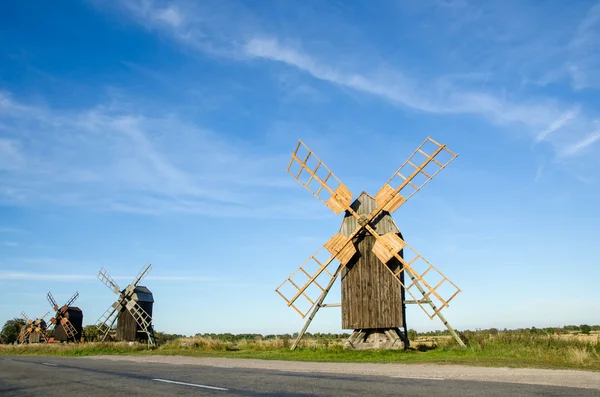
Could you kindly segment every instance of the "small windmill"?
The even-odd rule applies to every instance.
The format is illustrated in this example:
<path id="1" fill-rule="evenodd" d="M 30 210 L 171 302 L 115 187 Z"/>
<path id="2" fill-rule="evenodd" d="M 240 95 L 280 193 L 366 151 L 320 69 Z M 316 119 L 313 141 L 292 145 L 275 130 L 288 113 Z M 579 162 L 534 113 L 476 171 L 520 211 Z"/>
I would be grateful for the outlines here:
<path id="1" fill-rule="evenodd" d="M 149 345 L 155 345 L 156 343 L 152 323 L 152 311 L 154 299 L 150 290 L 143 286 L 138 285 L 140 282 L 151 269 L 150 263 L 141 270 L 132 283 L 122 290 L 110 276 L 107 271 L 103 268 L 98 272 L 98 278 L 110 289 L 118 296 L 117 300 L 112 304 L 100 318 L 97 323 L 98 330 L 101 336 L 101 341 L 105 340 L 117 319 L 116 339 L 129 341 L 146 340 Z"/>
<path id="2" fill-rule="evenodd" d="M 21 328 L 20 334 L 17 340 L 19 344 L 28 343 L 38 343 L 43 342 L 48 343 L 48 338 L 46 332 L 47 324 L 44 318 L 50 314 L 47 312 L 41 317 L 33 320 L 28 317 L 26 313 L 22 312 L 21 311 L 21 315 L 25 321 L 25 324 Z"/>
<path id="3" fill-rule="evenodd" d="M 336 214 L 346 211 L 340 230 L 279 286 L 275 291 L 304 318 L 310 313 L 308 320 L 292 346 L 294 350 L 320 307 L 342 306 L 342 328 L 354 330 L 347 343 L 348 347 L 359 349 L 378 347 L 389 348 L 408 347 L 405 306 L 408 302 L 418 304 L 431 319 L 437 316 L 462 347 L 463 343 L 441 312 L 461 290 L 405 241 L 390 214 L 399 208 L 458 155 L 428 137 L 413 153 L 373 197 L 364 192 L 352 202 L 352 193 L 301 140 L 298 144 L 287 169 L 290 174 Z M 342 303 L 330 305 L 322 303 L 340 274 Z M 412 300 L 404 299 L 407 292 Z M 337 267 L 330 264 L 339 263 Z"/>
<path id="4" fill-rule="evenodd" d="M 59 307 L 50 291 L 47 295 L 48 301 L 55 312 L 54 316 L 50 320 L 51 325 L 54 327 L 54 339 L 60 341 L 66 341 L 79 342 L 81 339 L 83 327 L 83 313 L 81 309 L 72 305 L 79 296 L 77 291 L 64 305 Z"/>

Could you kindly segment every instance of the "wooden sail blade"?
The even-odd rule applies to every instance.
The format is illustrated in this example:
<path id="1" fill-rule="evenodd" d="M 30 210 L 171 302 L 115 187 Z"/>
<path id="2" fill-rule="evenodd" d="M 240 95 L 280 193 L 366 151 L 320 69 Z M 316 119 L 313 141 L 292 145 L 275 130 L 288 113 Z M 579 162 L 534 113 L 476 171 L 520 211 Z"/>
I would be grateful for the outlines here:
<path id="1" fill-rule="evenodd" d="M 114 302 L 103 314 L 96 323 L 101 342 L 105 341 L 106 338 L 112 327 L 117 320 L 119 312 L 121 306 L 118 302 Z"/>
<path id="2" fill-rule="evenodd" d="M 47 297 L 48 302 L 50 303 L 54 310 L 54 311 L 58 311 L 58 307 L 59 308 L 51 292 L 48 292 Z"/>
<path id="3" fill-rule="evenodd" d="M 371 228 L 367 226 L 368 231 L 377 239 L 373 249 L 374 254 L 385 264 L 395 257 L 400 263 L 400 268 L 394 272 L 390 267 L 385 266 L 415 301 L 426 313 L 430 318 L 434 317 L 450 304 L 448 303 L 461 292 L 457 285 L 450 280 L 434 266 L 396 234 L 390 233 L 380 236 Z M 402 272 L 406 273 L 412 281 L 402 283 L 400 276 Z"/>
<path id="4" fill-rule="evenodd" d="M 382 210 L 392 212 L 396 210 L 409 199 L 452 161 L 458 156 L 443 145 L 428 137 L 412 154 L 383 186 L 375 196 L 377 203 L 377 212 Z"/>
<path id="5" fill-rule="evenodd" d="M 77 291 L 67 302 L 64 306 L 68 308 L 79 296 L 79 294 Z"/>
<path id="6" fill-rule="evenodd" d="M 120 288 L 108 273 L 104 267 L 102 267 L 97 276 L 97 278 L 116 294 L 120 294 Z"/>
<path id="7" fill-rule="evenodd" d="M 151 316 L 134 300 L 129 300 L 125 306 L 140 327 L 144 332 L 148 332 L 151 328 L 151 324 L 152 320 Z"/>
<path id="8" fill-rule="evenodd" d="M 396 234 L 392 232 L 390 232 L 380 236 L 380 238 L 376 240 L 372 251 L 383 264 L 387 263 L 404 248 L 405 244 L 403 240 Z"/>
<path id="9" fill-rule="evenodd" d="M 135 279 L 133 283 L 134 286 L 137 286 L 138 284 L 152 268 L 152 266 L 150 263 L 144 267 L 138 274 Z"/>
<path id="10" fill-rule="evenodd" d="M 349 237 L 341 235 L 340 233 L 336 233 L 324 246 L 327 251 L 332 255 L 341 263 L 345 265 L 349 262 L 356 253 L 356 249 L 353 243 L 351 242 Z"/>
<path id="11" fill-rule="evenodd" d="M 22 311 L 21 314 L 21 315 L 26 322 L 30 320 L 30 319 L 26 313 Z"/>
<path id="12" fill-rule="evenodd" d="M 331 281 L 337 277 L 335 270 L 339 264 L 331 264 L 337 261 L 335 255 L 330 256 L 326 248 L 323 247 L 318 250 L 306 261 L 277 287 L 275 291 L 286 301 L 287 305 L 291 307 L 304 318 L 309 312 Z M 344 267 L 344 263 L 339 265 Z"/>
<path id="13" fill-rule="evenodd" d="M 63 318 L 62 320 L 61 318 L 60 325 L 62 326 L 65 333 L 68 339 L 69 338 L 70 339 L 75 337 L 77 333 L 77 331 L 75 328 L 67 318 Z"/>
<path id="14" fill-rule="evenodd" d="M 352 193 L 312 151 L 300 140 L 287 167 L 287 172 L 295 178 L 300 183 L 335 213 L 338 214 L 348 209 L 352 199 Z"/>

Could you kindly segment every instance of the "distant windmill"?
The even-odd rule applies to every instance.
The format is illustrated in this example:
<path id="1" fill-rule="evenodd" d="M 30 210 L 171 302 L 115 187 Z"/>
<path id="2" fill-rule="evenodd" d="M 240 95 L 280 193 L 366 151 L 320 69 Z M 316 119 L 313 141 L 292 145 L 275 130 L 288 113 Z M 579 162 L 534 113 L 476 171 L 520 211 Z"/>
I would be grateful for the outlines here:
<path id="1" fill-rule="evenodd" d="M 50 314 L 47 311 L 42 317 L 31 320 L 26 313 L 22 312 L 20 313 L 25 321 L 25 325 L 22 326 L 19 336 L 17 340 L 19 344 L 28 343 L 38 343 L 43 342 L 48 343 L 48 338 L 46 332 L 47 328 L 47 324 L 44 318 Z"/>
<path id="2" fill-rule="evenodd" d="M 452 161 L 457 155 L 428 137 L 382 187 L 373 198 L 364 192 L 352 202 L 352 193 L 301 140 L 292 155 L 287 171 L 336 214 L 345 212 L 340 230 L 276 289 L 280 296 L 304 318 L 310 313 L 308 320 L 292 346 L 294 350 L 320 307 L 342 306 L 342 329 L 354 329 L 346 345 L 355 349 L 408 347 L 405 304 L 417 303 L 431 319 L 437 316 L 448 329 L 460 345 L 465 345 L 440 312 L 461 291 L 458 287 L 405 242 L 390 213 L 395 211 Z M 334 282 L 341 275 L 341 304 L 328 305 L 323 303 Z M 377 161 L 376 155 L 363 156 L 361 162 Z M 339 266 L 329 266 L 335 261 L 339 262 Z M 404 299 L 407 292 L 413 300 Z"/>
<path id="3" fill-rule="evenodd" d="M 80 295 L 77 291 L 63 306 L 59 307 L 50 291 L 47 296 L 48 301 L 55 312 L 54 316 L 50 320 L 51 325 L 54 327 L 54 340 L 66 342 L 78 342 L 81 340 L 83 328 L 83 311 L 78 307 L 71 306 Z"/>
<path id="4" fill-rule="evenodd" d="M 97 326 L 103 342 L 106 338 L 117 320 L 116 339 L 128 341 L 146 341 L 150 345 L 156 344 L 152 323 L 153 296 L 150 290 L 143 286 L 138 285 L 143 278 L 151 269 L 150 263 L 141 270 L 132 283 L 122 290 L 103 267 L 98 274 L 98 278 L 110 289 L 118 296 L 117 301 L 114 302 L 98 320 Z"/>

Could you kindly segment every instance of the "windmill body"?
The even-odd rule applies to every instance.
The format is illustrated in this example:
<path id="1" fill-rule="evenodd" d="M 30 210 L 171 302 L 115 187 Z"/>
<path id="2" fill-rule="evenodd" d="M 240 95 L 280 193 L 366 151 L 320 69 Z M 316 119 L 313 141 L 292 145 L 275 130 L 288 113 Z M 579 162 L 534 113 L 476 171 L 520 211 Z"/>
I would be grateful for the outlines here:
<path id="1" fill-rule="evenodd" d="M 54 332 L 54 340 L 62 342 L 71 341 L 80 341 L 82 337 L 83 333 L 83 311 L 78 307 L 70 306 L 64 311 L 63 318 L 69 321 L 72 326 L 74 330 L 74 334 L 71 332 L 67 332 L 67 327 L 61 326 L 55 327 Z"/>
<path id="2" fill-rule="evenodd" d="M 49 315 L 49 311 L 41 317 L 32 320 L 24 312 L 20 313 L 25 321 L 25 324 L 21 328 L 17 341 L 19 344 L 28 343 L 48 343 L 48 339 L 47 334 L 48 324 L 45 320 L 45 317 Z"/>
<path id="3" fill-rule="evenodd" d="M 148 341 L 148 335 L 127 309 L 125 308 L 119 312 L 117 323 L 116 336 L 116 340 L 123 341 Z M 152 292 L 146 286 L 136 286 L 131 299 L 135 302 L 151 317 L 153 313 L 153 306 L 154 300 Z"/>
<path id="4" fill-rule="evenodd" d="M 42 319 L 37 319 L 33 321 L 34 326 L 28 337 L 28 343 L 40 343 L 47 342 L 46 335 L 47 323 Z"/>
<path id="5" fill-rule="evenodd" d="M 453 160 L 458 156 L 441 144 L 428 137 L 400 167 L 373 197 L 363 192 L 353 201 L 351 192 L 315 154 L 301 140 L 293 153 L 287 171 L 308 190 L 336 214 L 345 213 L 340 230 L 295 271 L 276 288 L 276 292 L 300 315 L 309 318 L 291 348 L 295 348 L 320 308 L 331 306 L 342 306 L 342 328 L 354 330 L 346 345 L 355 349 L 408 347 L 405 304 L 416 303 L 431 319 L 438 317 L 448 329 L 459 345 L 465 346 L 441 312 L 460 291 L 458 287 L 405 241 L 390 214 L 398 209 Z M 341 276 L 341 304 L 325 304 L 324 300 L 335 282 Z M 408 294 L 413 300 L 404 299 Z"/>
<path id="6" fill-rule="evenodd" d="M 385 267 L 395 272 L 401 269 L 401 264 L 395 257 L 385 264 L 372 252 L 377 239 L 367 232 L 359 236 L 354 243 L 357 252 L 341 272 L 341 294 L 342 328 L 355 330 L 348 342 L 354 349 L 383 348 L 401 348 L 408 345 L 405 314 L 404 288 Z M 393 233 L 403 238 L 389 213 L 385 212 L 370 224 L 379 235 Z M 377 206 L 376 200 L 364 192 L 349 206 L 361 216 L 368 216 Z M 357 219 L 347 211 L 338 234 L 349 237 L 357 225 Z M 402 282 L 405 277 L 401 274 Z"/>
<path id="7" fill-rule="evenodd" d="M 55 312 L 54 316 L 50 320 L 51 326 L 53 326 L 54 332 L 54 340 L 62 342 L 80 342 L 83 334 L 83 313 L 81 309 L 72 305 L 78 297 L 80 293 L 76 292 L 64 305 L 59 306 L 50 291 L 47 295 L 48 301 Z"/>

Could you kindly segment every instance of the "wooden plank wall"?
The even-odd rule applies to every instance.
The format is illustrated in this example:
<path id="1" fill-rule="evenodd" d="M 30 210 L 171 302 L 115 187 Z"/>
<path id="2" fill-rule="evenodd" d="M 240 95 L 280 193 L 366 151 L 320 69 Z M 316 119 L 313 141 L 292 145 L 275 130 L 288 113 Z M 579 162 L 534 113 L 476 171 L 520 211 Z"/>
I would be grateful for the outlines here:
<path id="1" fill-rule="evenodd" d="M 83 326 L 83 313 L 81 309 L 77 307 L 69 307 L 67 310 L 66 316 L 77 332 L 74 338 L 76 340 L 80 340 L 82 336 Z M 54 339 L 58 341 L 67 341 L 68 338 L 62 326 L 60 325 L 56 325 L 54 333 Z"/>
<path id="2" fill-rule="evenodd" d="M 367 235 L 357 243 L 358 252 L 342 273 L 342 329 L 380 328 L 403 327 L 403 317 L 401 293 L 401 286 L 392 276 L 383 263 L 371 252 L 375 241 L 374 237 Z"/>
<path id="3" fill-rule="evenodd" d="M 119 314 L 118 318 L 116 339 L 120 341 L 137 341 L 147 340 L 147 333 L 139 332 L 141 329 L 129 311 L 125 309 L 124 311 Z M 153 304 L 150 302 L 138 302 L 139 306 L 143 308 L 152 317 L 152 308 Z"/>
<path id="4" fill-rule="evenodd" d="M 342 272 L 342 329 L 348 329 L 404 327 L 404 317 L 402 300 L 403 296 L 401 286 L 378 258 L 373 254 L 372 249 L 376 239 L 367 233 L 356 243 L 357 253 Z M 390 215 L 384 212 L 370 224 L 378 234 L 393 232 L 401 236 L 398 229 Z M 376 201 L 364 191 L 350 206 L 360 215 L 367 215 L 377 208 Z M 357 226 L 357 219 L 347 213 L 340 229 L 342 235 L 350 235 Z M 386 264 L 394 270 L 400 269 L 400 265 L 395 258 Z"/>

